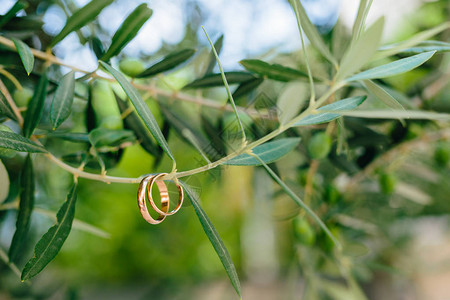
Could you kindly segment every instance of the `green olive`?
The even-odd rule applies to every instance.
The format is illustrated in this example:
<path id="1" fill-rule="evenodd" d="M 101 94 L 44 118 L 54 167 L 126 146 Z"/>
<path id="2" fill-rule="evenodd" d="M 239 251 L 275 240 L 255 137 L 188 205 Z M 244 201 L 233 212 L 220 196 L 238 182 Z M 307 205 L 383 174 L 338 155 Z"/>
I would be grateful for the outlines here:
<path id="1" fill-rule="evenodd" d="M 21 89 L 16 89 L 13 94 L 12 96 L 16 103 L 19 107 L 26 107 L 31 99 L 33 95 L 33 91 L 31 89 L 24 87 Z"/>
<path id="2" fill-rule="evenodd" d="M 340 197 L 340 193 L 336 186 L 330 184 L 326 186 L 325 193 L 325 201 L 331 204 L 334 204 L 338 202 Z"/>
<path id="3" fill-rule="evenodd" d="M 316 239 L 314 230 L 313 229 L 308 222 L 305 217 L 296 217 L 293 222 L 294 229 L 294 233 L 297 241 L 302 244 L 310 246 L 314 244 Z"/>
<path id="4" fill-rule="evenodd" d="M 16 152 L 13 150 L 1 147 L 0 148 L 0 157 L 7 158 L 11 158 L 15 156 Z M 10 128 L 2 124 L 0 124 L 0 131 L 13 132 Z"/>
<path id="5" fill-rule="evenodd" d="M 109 116 L 103 119 L 102 119 L 99 127 L 100 127 L 113 130 L 119 130 L 123 128 L 123 125 L 122 120 L 120 116 Z"/>
<path id="6" fill-rule="evenodd" d="M 126 59 L 121 60 L 119 64 L 119 69 L 125 74 L 131 77 L 134 77 L 141 73 L 145 70 L 145 67 L 142 61 L 138 59 L 128 58 L 124 58 Z"/>
<path id="7" fill-rule="evenodd" d="M 108 82 L 101 80 L 96 80 L 93 85 L 91 94 L 92 100 L 92 105 L 97 121 L 97 125 L 101 125 L 104 121 L 110 125 L 114 122 L 110 121 L 112 120 L 106 121 L 106 119 L 113 117 L 120 120 L 120 112 L 113 92 Z M 120 121 L 120 125 L 117 125 L 121 130 L 122 126 Z"/>
<path id="8" fill-rule="evenodd" d="M 445 167 L 448 163 L 450 159 L 450 145 L 448 144 L 443 143 L 439 143 L 436 148 L 434 154 L 434 159 L 437 164 Z"/>
<path id="9" fill-rule="evenodd" d="M 387 195 L 392 194 L 395 188 L 396 181 L 396 177 L 392 174 L 388 173 L 381 173 L 379 176 L 379 184 L 382 192 Z"/>
<path id="10" fill-rule="evenodd" d="M 320 132 L 316 134 L 309 140 L 309 142 L 307 147 L 308 149 L 309 155 L 314 159 L 322 159 L 328 156 L 329 153 L 331 149 L 332 143 L 332 141 L 329 135 L 328 135 L 324 132 Z"/>

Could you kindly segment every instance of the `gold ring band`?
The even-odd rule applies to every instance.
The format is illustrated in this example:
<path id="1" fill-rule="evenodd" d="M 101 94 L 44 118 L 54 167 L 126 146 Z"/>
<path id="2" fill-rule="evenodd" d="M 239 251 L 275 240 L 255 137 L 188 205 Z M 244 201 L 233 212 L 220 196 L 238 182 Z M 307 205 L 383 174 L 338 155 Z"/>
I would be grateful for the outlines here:
<path id="1" fill-rule="evenodd" d="M 161 215 L 165 216 L 169 216 L 175 214 L 181 207 L 183 203 L 184 195 L 181 185 L 175 182 L 179 193 L 178 203 L 175 209 L 169 212 L 168 213 L 169 207 L 169 196 L 167 188 L 164 181 L 155 181 L 161 177 L 167 175 L 167 173 L 161 173 L 156 175 L 151 178 L 149 183 L 147 187 L 147 198 L 151 206 L 155 211 Z M 161 209 L 158 208 L 154 202 L 151 194 L 154 181 L 156 183 L 160 192 L 161 202 Z"/>
<path id="2" fill-rule="evenodd" d="M 160 213 L 157 219 L 153 218 L 148 211 L 147 206 L 145 200 L 145 195 L 146 189 L 148 192 L 148 185 L 150 181 L 153 183 L 152 179 L 153 179 L 158 175 L 149 175 L 142 180 L 139 186 L 138 191 L 138 204 L 140 212 L 142 216 L 147 222 L 151 224 L 155 224 L 155 225 L 160 223 L 164 220 L 166 216 Z M 161 196 L 161 205 L 163 210 L 167 213 L 169 206 L 169 196 L 165 197 Z M 157 183 L 158 187 L 161 193 L 161 189 L 167 193 L 167 188 L 164 183 L 161 185 Z M 153 203 L 152 208 L 154 204 L 152 199 L 150 203 Z"/>

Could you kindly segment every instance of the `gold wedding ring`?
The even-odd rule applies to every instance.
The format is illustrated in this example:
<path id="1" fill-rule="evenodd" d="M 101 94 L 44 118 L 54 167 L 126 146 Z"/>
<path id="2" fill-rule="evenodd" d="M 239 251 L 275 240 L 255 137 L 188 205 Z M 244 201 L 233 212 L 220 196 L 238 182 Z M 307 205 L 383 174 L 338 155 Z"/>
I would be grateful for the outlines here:
<path id="1" fill-rule="evenodd" d="M 175 184 L 177 187 L 179 192 L 179 196 L 178 203 L 175 209 L 169 212 L 169 206 L 170 202 L 168 190 L 166 184 L 161 180 L 157 181 L 157 179 L 163 176 L 167 175 L 167 173 L 162 173 L 158 174 L 152 174 L 144 178 L 139 185 L 137 199 L 138 197 L 138 204 L 140 212 L 142 216 L 148 223 L 153 224 L 158 224 L 162 222 L 166 217 L 175 214 L 181 207 L 183 202 L 184 196 L 183 189 L 176 181 Z M 155 182 L 158 188 L 160 194 L 161 202 L 161 208 L 158 208 L 153 199 L 152 194 L 152 189 Z M 151 206 L 159 215 L 156 219 L 151 216 L 148 210 L 145 199 L 147 193 L 147 199 Z"/>

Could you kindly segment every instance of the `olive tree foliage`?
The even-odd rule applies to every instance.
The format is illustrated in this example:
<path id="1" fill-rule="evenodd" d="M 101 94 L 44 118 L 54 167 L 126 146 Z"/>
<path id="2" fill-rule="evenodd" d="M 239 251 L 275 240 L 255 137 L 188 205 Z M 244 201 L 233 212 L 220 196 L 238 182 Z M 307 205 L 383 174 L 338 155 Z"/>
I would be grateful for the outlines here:
<path id="1" fill-rule="evenodd" d="M 438 39 L 450 26 L 449 22 L 425 30 L 405 40 L 385 45 L 380 44 L 384 26 L 383 16 L 368 26 L 365 21 L 372 1 L 361 0 L 352 31 L 348 32 L 338 24 L 329 35 L 322 36 L 309 19 L 300 0 L 291 0 L 292 11 L 297 19 L 299 36 L 303 46 L 300 52 L 278 55 L 271 61 L 254 58 L 240 60 L 241 70 L 224 71 L 219 60 L 224 36 L 211 40 L 205 27 L 201 40 L 208 41 L 209 47 L 185 48 L 183 44 L 157 61 L 150 62 L 123 56 L 122 51 L 154 13 L 146 4 L 139 5 L 129 14 L 111 37 L 100 39 L 95 25 L 99 14 L 112 0 L 93 0 L 84 6 L 67 10 L 67 20 L 61 31 L 52 37 L 43 32 L 37 3 L 19 0 L 0 20 L 0 156 L 0 211 L 17 210 L 17 219 L 9 249 L 0 249 L 2 258 L 25 282 L 40 273 L 60 251 L 74 224 L 78 178 L 115 184 L 137 184 L 147 175 L 134 178 L 107 175 L 120 160 L 126 148 L 138 144 L 155 159 L 155 166 L 149 166 L 148 173 L 154 172 L 164 157 L 172 162 L 163 179 L 180 183 L 206 234 L 218 255 L 237 294 L 241 295 L 238 273 L 218 232 L 202 207 L 198 194 L 183 179 L 212 169 L 237 166 L 254 167 L 266 171 L 279 189 L 292 199 L 288 220 L 292 225 L 293 246 L 298 250 L 297 261 L 311 285 L 310 297 L 325 293 L 334 299 L 336 291 L 366 299 L 358 284 L 356 258 L 369 250 L 363 242 L 381 236 L 391 221 L 406 215 L 421 215 L 434 197 L 432 186 L 413 183 L 421 180 L 421 172 L 409 174 L 405 165 L 411 169 L 416 165 L 408 159 L 411 150 L 420 151 L 421 168 L 437 168 L 436 173 L 444 178 L 448 159 L 449 107 L 439 102 L 449 78 L 445 65 L 450 44 Z M 36 244 L 34 254 L 23 266 L 16 266 L 27 243 L 37 186 L 35 175 L 47 170 L 32 163 L 38 155 L 73 175 L 73 183 L 63 204 L 54 215 L 55 222 Z M 51 49 L 75 31 L 80 43 L 89 45 L 98 59 L 98 68 L 92 72 L 66 63 L 53 53 Z M 169 142 L 173 133 L 198 152 L 203 162 L 196 168 L 181 171 Z M 196 78 L 183 86 L 170 85 L 171 74 L 182 71 L 189 72 Z M 400 206 L 409 201 L 415 205 L 409 213 L 388 208 L 393 198 Z M 343 278 L 344 285 L 319 276 L 330 271 L 325 262 L 339 266 L 328 275 Z M 400 83 L 409 74 L 420 75 L 413 88 L 403 88 Z M 84 230 L 100 233 L 94 227 L 84 226 Z M 223 88 L 227 94 L 212 93 Z M 184 111 L 190 105 L 198 109 Z M 295 169 L 286 168 L 285 160 Z M 16 16 L 23 9 L 27 15 Z M 266 188 L 255 184 L 255 189 Z"/>

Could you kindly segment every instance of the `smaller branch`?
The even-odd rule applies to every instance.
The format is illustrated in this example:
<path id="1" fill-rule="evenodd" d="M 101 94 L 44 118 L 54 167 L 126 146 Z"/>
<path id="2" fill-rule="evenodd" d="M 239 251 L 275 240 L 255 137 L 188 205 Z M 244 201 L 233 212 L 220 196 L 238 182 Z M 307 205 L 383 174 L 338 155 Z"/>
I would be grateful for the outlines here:
<path id="1" fill-rule="evenodd" d="M 24 121 L 17 106 L 11 96 L 8 90 L 1 79 L 0 80 L 0 90 L 3 94 L 8 102 L 19 123 L 20 127 L 22 127 Z"/>

